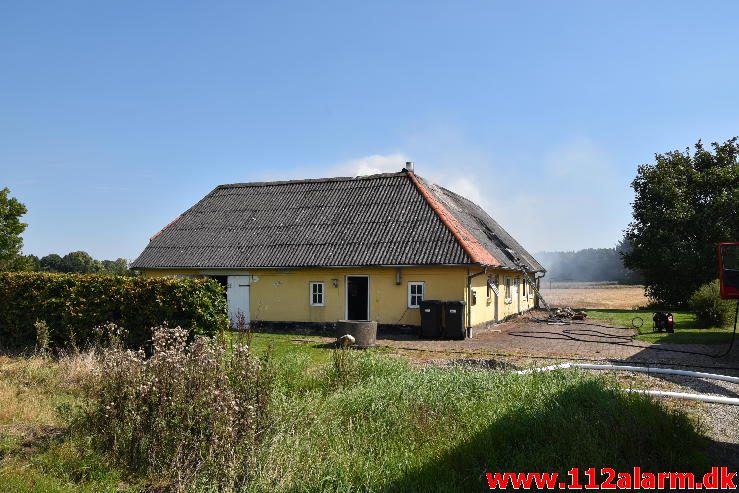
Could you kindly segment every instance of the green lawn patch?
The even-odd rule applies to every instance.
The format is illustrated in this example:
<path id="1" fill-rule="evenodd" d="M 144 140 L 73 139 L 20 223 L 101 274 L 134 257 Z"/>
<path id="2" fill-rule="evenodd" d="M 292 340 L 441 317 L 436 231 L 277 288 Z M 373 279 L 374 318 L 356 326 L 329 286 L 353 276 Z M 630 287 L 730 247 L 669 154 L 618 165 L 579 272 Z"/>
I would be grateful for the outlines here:
<path id="1" fill-rule="evenodd" d="M 588 316 L 587 321 L 602 322 L 611 325 L 626 327 L 632 327 L 632 320 L 636 317 L 640 317 L 644 323 L 638 330 L 637 339 L 652 343 L 701 344 L 726 344 L 730 342 L 733 326 L 722 328 L 709 328 L 705 329 L 699 328 L 694 314 L 684 311 L 673 312 L 675 327 L 675 333 L 653 332 L 652 327 L 652 317 L 655 311 L 647 310 L 584 309 Z"/>
<path id="2" fill-rule="evenodd" d="M 331 358 L 330 344 L 323 338 L 315 336 L 306 335 L 263 333 L 253 333 L 251 348 L 257 355 L 264 356 L 269 350 L 273 358 L 281 360 L 301 359 L 306 358 L 312 366 L 328 363 Z M 234 333 L 230 333 L 232 337 L 239 337 Z"/>

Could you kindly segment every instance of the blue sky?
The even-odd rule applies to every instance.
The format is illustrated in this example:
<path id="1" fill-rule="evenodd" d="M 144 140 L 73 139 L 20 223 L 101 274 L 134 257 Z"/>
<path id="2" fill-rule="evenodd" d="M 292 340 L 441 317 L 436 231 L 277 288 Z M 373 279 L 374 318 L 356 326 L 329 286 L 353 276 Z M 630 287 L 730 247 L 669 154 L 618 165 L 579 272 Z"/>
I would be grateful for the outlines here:
<path id="1" fill-rule="evenodd" d="M 739 66 L 737 62 L 739 2 L 617 1 L 497 2 L 493 1 L 293 2 L 4 2 L 0 2 L 0 182 L 29 207 L 24 251 L 40 255 L 82 249 L 99 258 L 135 257 L 154 233 L 220 183 L 355 174 L 399 170 L 407 159 L 415 160 L 417 173 L 478 201 L 531 251 L 613 246 L 628 223 L 632 195 L 628 185 L 639 163 L 651 162 L 654 153 L 685 148 L 698 140 L 721 141 L 739 133 Z"/>

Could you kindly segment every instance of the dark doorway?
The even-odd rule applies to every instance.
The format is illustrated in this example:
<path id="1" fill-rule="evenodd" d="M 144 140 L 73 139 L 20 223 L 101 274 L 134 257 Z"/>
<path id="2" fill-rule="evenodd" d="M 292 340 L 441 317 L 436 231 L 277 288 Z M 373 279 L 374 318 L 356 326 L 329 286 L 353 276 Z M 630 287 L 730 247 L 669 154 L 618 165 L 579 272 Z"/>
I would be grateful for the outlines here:
<path id="1" fill-rule="evenodd" d="M 369 280 L 367 276 L 347 276 L 347 320 L 369 320 L 369 287 L 368 289 Z"/>
<path id="2" fill-rule="evenodd" d="M 223 275 L 214 275 L 210 276 L 206 276 L 209 278 L 217 281 L 224 289 L 224 290 L 227 289 L 228 285 L 227 276 Z"/>

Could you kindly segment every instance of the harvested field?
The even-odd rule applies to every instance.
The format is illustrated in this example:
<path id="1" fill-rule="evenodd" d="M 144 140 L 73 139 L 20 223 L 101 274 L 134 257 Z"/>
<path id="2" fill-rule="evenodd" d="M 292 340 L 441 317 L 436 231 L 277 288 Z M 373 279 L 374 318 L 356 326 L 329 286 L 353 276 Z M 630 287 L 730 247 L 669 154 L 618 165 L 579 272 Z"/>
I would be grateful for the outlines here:
<path id="1" fill-rule="evenodd" d="M 625 285 L 598 283 L 566 283 L 562 282 L 550 284 L 544 280 L 541 292 L 545 299 L 553 306 L 567 306 L 579 308 L 622 309 L 632 309 L 646 306 L 649 302 L 644 293 L 644 287 L 637 285 Z"/>

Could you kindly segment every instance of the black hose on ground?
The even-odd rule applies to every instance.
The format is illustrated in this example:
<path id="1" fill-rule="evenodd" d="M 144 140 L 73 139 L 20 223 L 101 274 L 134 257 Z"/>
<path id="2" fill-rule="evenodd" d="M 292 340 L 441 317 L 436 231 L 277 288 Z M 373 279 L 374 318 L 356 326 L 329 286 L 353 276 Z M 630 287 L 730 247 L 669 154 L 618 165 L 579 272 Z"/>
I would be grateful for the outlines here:
<path id="1" fill-rule="evenodd" d="M 736 306 L 734 326 L 732 336 L 727 350 L 719 354 L 713 354 L 696 351 L 664 348 L 649 346 L 648 349 L 656 351 L 660 351 L 711 357 L 715 359 L 723 358 L 731 352 L 736 336 L 737 324 L 737 320 L 739 316 L 739 299 Z M 562 322 L 562 324 L 577 325 L 583 325 L 607 328 L 612 329 L 629 329 L 624 327 L 616 327 L 603 324 L 588 322 L 571 322 Z M 603 342 L 605 343 L 625 346 L 638 347 L 632 344 L 615 342 Z M 539 323 L 549 323 L 551 320 L 532 318 L 530 319 Z M 571 339 L 584 342 L 593 342 L 582 339 L 578 339 L 569 334 L 565 335 Z M 615 338 L 620 336 L 609 336 Z"/>
<path id="2" fill-rule="evenodd" d="M 737 327 L 737 318 L 739 315 L 739 301 L 738 299 L 735 311 L 735 318 L 732 336 L 729 346 L 725 352 L 712 357 L 716 358 L 721 358 L 727 356 L 732 350 L 736 335 Z"/>

